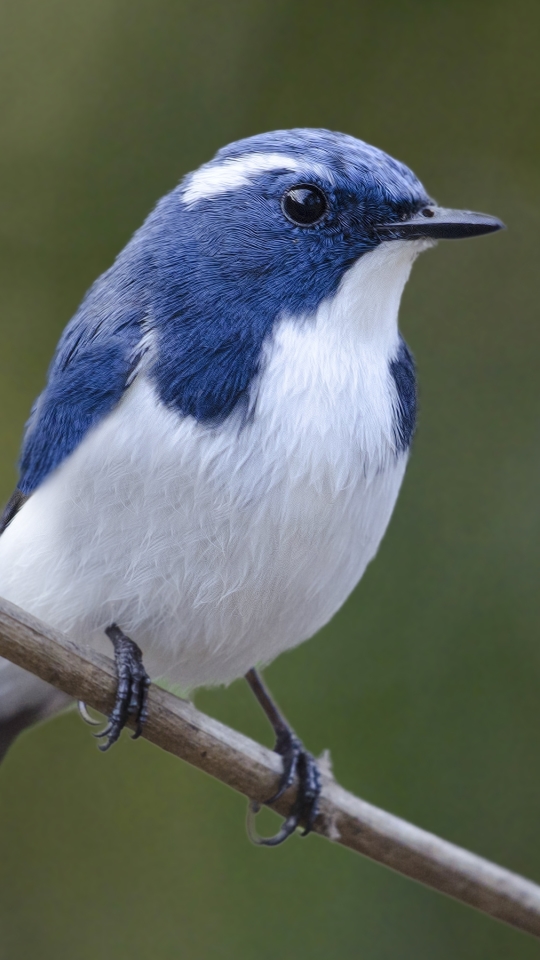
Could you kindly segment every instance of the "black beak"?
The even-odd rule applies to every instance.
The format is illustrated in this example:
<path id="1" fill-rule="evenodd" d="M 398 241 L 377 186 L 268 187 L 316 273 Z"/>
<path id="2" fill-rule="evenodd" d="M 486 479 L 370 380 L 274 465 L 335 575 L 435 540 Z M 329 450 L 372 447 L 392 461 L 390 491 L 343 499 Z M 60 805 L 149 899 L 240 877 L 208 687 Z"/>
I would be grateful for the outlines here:
<path id="1" fill-rule="evenodd" d="M 410 240 L 425 238 L 442 239 L 457 239 L 477 236 L 504 229 L 505 225 L 497 218 L 484 214 L 475 212 L 442 208 L 435 205 L 428 205 L 413 217 L 407 220 L 378 225 L 374 230 L 381 240 L 405 239 Z"/>

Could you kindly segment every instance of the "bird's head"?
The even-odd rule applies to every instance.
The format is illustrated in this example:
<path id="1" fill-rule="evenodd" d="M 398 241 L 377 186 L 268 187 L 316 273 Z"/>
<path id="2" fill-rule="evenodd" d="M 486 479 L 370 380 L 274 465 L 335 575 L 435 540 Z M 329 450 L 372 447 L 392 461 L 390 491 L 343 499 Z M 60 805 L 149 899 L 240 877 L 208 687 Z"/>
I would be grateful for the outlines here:
<path id="1" fill-rule="evenodd" d="M 312 315 L 324 300 L 333 296 L 356 263 L 384 247 L 384 271 L 390 280 L 396 272 L 397 302 L 416 252 L 437 239 L 467 237 L 498 230 L 501 222 L 482 214 L 438 208 L 411 170 L 385 153 L 350 136 L 323 130 L 300 129 L 264 134 L 236 142 L 219 151 L 214 159 L 193 173 L 160 202 L 139 235 L 152 266 L 152 315 L 162 342 L 156 371 L 163 399 L 202 420 L 227 415 L 246 392 L 260 364 L 262 347 L 279 318 Z"/>

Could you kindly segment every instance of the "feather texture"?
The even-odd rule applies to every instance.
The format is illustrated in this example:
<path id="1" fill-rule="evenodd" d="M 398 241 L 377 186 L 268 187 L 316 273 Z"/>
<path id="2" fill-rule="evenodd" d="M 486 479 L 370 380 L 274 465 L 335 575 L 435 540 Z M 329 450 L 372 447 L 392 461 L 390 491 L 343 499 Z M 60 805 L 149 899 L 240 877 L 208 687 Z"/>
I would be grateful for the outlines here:
<path id="1" fill-rule="evenodd" d="M 188 687 L 227 682 L 313 635 L 341 606 L 374 555 L 388 523 L 404 473 L 407 453 L 396 432 L 402 404 L 392 364 L 399 364 L 401 345 L 397 325 L 398 301 L 421 243 L 391 242 L 362 257 L 345 275 L 336 293 L 304 317 L 282 317 L 264 347 L 258 375 L 251 384 L 248 413 L 238 411 L 216 427 L 163 404 L 156 384 L 143 366 L 118 403 L 25 502 L 0 539 L 0 593 L 79 640 L 109 649 L 102 629 L 115 620 L 141 646 L 148 670 Z"/>
<path id="2" fill-rule="evenodd" d="M 29 496 L 115 407 L 142 365 L 165 405 L 202 423 L 218 423 L 249 403 L 253 382 L 259 377 L 264 348 L 282 316 L 300 319 L 315 313 L 324 301 L 334 297 L 345 274 L 363 257 L 381 244 L 374 227 L 382 221 L 399 221 L 430 201 L 422 185 L 408 168 L 381 151 L 354 138 L 322 130 L 294 130 L 262 135 L 232 144 L 163 198 L 111 267 L 92 287 L 62 336 L 49 371 L 48 382 L 32 411 L 23 444 L 19 490 Z M 281 205 L 282 196 L 299 180 L 315 183 L 326 195 L 329 209 L 321 222 L 307 229 L 285 219 Z M 366 291 L 367 303 L 376 303 L 371 291 Z"/>

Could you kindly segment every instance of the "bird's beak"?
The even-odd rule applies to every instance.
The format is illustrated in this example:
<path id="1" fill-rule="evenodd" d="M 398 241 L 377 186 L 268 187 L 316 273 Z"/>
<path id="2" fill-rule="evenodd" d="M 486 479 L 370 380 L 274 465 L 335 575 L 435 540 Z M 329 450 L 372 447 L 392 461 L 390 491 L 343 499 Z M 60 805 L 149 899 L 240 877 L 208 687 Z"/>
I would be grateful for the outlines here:
<path id="1" fill-rule="evenodd" d="M 505 225 L 497 218 L 482 213 L 460 210 L 447 209 L 433 205 L 428 205 L 413 217 L 405 221 L 377 225 L 375 231 L 381 240 L 403 239 L 412 240 L 424 238 L 441 239 L 457 239 L 477 236 L 504 229 Z"/>

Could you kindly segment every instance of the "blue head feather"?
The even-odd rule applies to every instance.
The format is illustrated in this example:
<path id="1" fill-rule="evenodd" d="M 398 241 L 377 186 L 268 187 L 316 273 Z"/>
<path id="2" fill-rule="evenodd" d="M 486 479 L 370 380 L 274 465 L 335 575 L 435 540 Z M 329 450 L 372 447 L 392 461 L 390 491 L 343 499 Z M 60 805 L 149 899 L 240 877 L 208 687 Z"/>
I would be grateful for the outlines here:
<path id="1" fill-rule="evenodd" d="M 164 404 L 205 423 L 217 423 L 247 400 L 251 383 L 258 372 L 263 345 L 278 317 L 308 315 L 335 292 L 347 268 L 380 242 L 373 231 L 376 223 L 404 220 L 430 201 L 423 187 L 409 169 L 386 154 L 351 137 L 323 130 L 291 130 L 260 135 L 226 146 L 202 169 L 203 183 L 249 158 L 284 156 L 284 162 L 261 167 L 234 184 L 234 189 L 194 190 L 201 172 L 190 175 L 160 202 L 108 272 L 94 284 L 62 336 L 49 373 L 48 382 L 30 417 L 22 452 L 20 488 L 27 495 L 78 445 L 85 433 L 114 407 L 126 388 L 148 340 L 143 334 L 152 331 L 153 349 L 146 368 Z M 324 190 L 329 202 L 328 214 L 310 228 L 294 225 L 283 214 L 280 200 L 287 189 L 306 180 Z M 396 429 L 399 447 L 408 445 L 414 424 L 414 371 L 410 354 L 402 347 L 391 368 L 401 400 L 402 414 Z"/>

